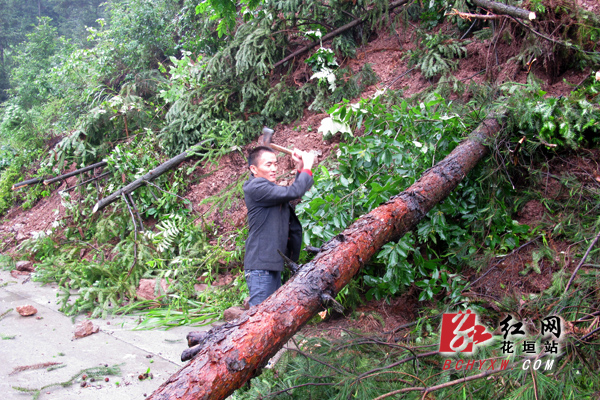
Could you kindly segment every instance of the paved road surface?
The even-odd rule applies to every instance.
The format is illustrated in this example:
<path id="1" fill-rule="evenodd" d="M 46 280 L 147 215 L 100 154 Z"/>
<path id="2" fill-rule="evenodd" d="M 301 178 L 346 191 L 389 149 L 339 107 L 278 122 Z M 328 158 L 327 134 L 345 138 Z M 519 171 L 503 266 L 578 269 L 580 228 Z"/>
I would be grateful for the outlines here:
<path id="1" fill-rule="evenodd" d="M 27 400 L 32 398 L 31 394 L 18 392 L 12 387 L 40 388 L 47 385 L 66 381 L 83 369 L 107 365 L 119 365 L 121 373 L 116 376 L 108 376 L 109 381 L 97 380 L 87 387 L 81 387 L 81 380 L 68 387 L 55 386 L 43 390 L 39 399 L 68 400 L 72 399 L 99 400 L 144 399 L 145 395 L 149 395 L 171 375 L 184 365 L 180 360 L 180 354 L 186 346 L 185 336 L 191 330 L 202 330 L 211 328 L 183 327 L 168 330 L 134 331 L 138 317 L 118 317 L 92 320 L 101 328 L 99 332 L 80 339 L 74 339 L 75 326 L 86 318 L 80 315 L 74 320 L 58 311 L 56 285 L 42 286 L 38 283 L 26 280 L 27 276 L 12 277 L 8 271 L 0 270 L 0 315 L 10 308 L 14 309 L 0 320 L 0 395 L 3 400 Z M 50 362 L 63 363 L 65 367 L 49 371 L 45 368 L 18 372 L 14 373 L 15 368 Z M 16 306 L 31 304 L 38 310 L 36 316 L 22 317 L 16 311 Z M 138 380 L 139 375 L 146 373 L 149 369 L 154 379 Z"/>

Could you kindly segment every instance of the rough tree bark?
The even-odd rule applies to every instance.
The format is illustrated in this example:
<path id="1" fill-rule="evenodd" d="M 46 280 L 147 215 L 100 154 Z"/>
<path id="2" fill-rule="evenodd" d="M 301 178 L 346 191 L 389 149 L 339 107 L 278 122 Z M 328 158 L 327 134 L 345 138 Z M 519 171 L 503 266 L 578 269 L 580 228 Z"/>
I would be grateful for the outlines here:
<path id="1" fill-rule="evenodd" d="M 175 400 L 188 399 L 223 399 L 254 376 L 281 347 L 306 323 L 323 308 L 322 301 L 329 296 L 335 296 L 359 271 L 368 260 L 386 243 L 399 238 L 412 228 L 431 208 L 448 195 L 487 152 L 485 142 L 500 131 L 501 126 L 495 118 L 487 117 L 472 134 L 443 160 L 424 173 L 422 177 L 408 189 L 359 219 L 344 231 L 324 245 L 318 255 L 309 263 L 303 266 L 294 277 L 264 302 L 248 310 L 238 319 L 208 332 L 193 349 L 197 354 L 194 359 L 173 375 L 152 394 L 149 399 Z"/>
<path id="2" fill-rule="evenodd" d="M 474 4 L 482 8 L 491 10 L 498 14 L 510 15 L 516 18 L 531 20 L 536 19 L 536 14 L 528 10 L 492 1 L 486 0 L 473 0 Z"/>

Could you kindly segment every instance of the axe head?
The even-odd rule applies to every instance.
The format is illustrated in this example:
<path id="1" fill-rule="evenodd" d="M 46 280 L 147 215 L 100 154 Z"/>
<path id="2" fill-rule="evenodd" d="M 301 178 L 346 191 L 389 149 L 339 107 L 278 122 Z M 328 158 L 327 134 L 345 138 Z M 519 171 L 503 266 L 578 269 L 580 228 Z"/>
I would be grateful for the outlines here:
<path id="1" fill-rule="evenodd" d="M 266 127 L 263 127 L 261 136 L 258 140 L 258 144 L 262 146 L 270 146 L 274 130 Z"/>

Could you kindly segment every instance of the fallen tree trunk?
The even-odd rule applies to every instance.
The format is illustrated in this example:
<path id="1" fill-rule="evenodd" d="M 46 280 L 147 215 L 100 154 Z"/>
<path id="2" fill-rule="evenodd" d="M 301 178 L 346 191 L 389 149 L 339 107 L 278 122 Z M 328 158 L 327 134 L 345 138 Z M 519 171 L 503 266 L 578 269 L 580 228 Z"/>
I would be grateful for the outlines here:
<path id="1" fill-rule="evenodd" d="M 42 182 L 43 178 L 34 178 L 32 179 L 13 184 L 11 190 L 17 190 L 17 189 Z"/>
<path id="2" fill-rule="evenodd" d="M 208 139 L 195 145 L 191 148 L 168 160 L 146 174 L 99 201 L 97 203 L 94 207 L 92 212 L 95 213 L 120 198 L 124 194 L 128 194 L 144 184 L 156 178 L 166 172 L 176 167 L 181 163 L 194 155 L 194 153 L 190 150 L 197 146 L 200 146 L 213 139 Z"/>
<path id="3" fill-rule="evenodd" d="M 103 178 L 112 174 L 112 173 L 113 172 L 109 171 L 97 176 L 95 176 L 87 180 L 75 185 L 64 189 L 58 192 L 67 192 L 81 186 L 86 184 Z"/>
<path id="4" fill-rule="evenodd" d="M 482 8 L 491 10 L 498 14 L 509 15 L 513 17 L 528 20 L 532 20 L 537 18 L 535 12 L 512 6 L 492 1 L 486 0 L 473 0 L 474 4 Z"/>
<path id="5" fill-rule="evenodd" d="M 12 190 L 16 190 L 16 189 L 30 185 L 34 185 L 43 181 L 43 185 L 48 185 L 55 182 L 61 181 L 73 176 L 101 167 L 106 166 L 107 162 L 103 161 L 76 170 L 68 173 L 51 178 L 46 179 L 42 178 L 36 178 L 29 180 L 24 181 L 17 183 L 12 186 Z"/>
<path id="6" fill-rule="evenodd" d="M 468 139 L 455 148 L 446 158 L 424 173 L 422 177 L 408 189 L 359 219 L 343 232 L 324 245 L 318 255 L 309 263 L 303 266 L 293 278 L 260 305 L 251 308 L 238 319 L 210 331 L 204 336 L 194 339 L 198 344 L 192 349 L 195 354 L 194 359 L 163 383 L 149 398 L 153 400 L 223 399 L 254 376 L 287 341 L 323 307 L 322 302 L 329 296 L 335 296 L 359 271 L 368 260 L 386 243 L 399 238 L 412 228 L 433 207 L 448 195 L 487 152 L 485 142 L 502 128 L 495 118 L 490 117 L 481 123 Z"/>
<path id="7" fill-rule="evenodd" d="M 48 185 L 56 182 L 61 181 L 73 176 L 98 168 L 103 167 L 107 165 L 107 161 L 102 161 L 76 170 L 68 173 L 51 178 L 47 179 L 43 181 L 44 185 Z"/>
<path id="8" fill-rule="evenodd" d="M 325 42 L 350 29 L 365 22 L 368 19 L 369 15 L 368 12 L 364 17 L 355 19 L 355 20 L 323 36 L 320 41 L 316 41 L 298 50 L 287 56 L 283 59 L 275 63 L 272 68 L 274 69 L 292 59 L 308 51 L 319 44 Z M 397 1 L 390 3 L 388 10 L 390 11 L 409 2 L 409 0 L 397 0 Z"/>

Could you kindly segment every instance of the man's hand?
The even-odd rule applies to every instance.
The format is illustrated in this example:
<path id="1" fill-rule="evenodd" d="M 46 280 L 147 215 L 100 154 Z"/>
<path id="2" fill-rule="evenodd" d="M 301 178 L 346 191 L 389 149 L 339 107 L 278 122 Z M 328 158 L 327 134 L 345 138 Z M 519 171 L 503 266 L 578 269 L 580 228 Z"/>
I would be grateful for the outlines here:
<path id="1" fill-rule="evenodd" d="M 312 170 L 315 158 L 313 152 L 306 152 L 298 149 L 294 149 L 292 156 L 292 158 L 296 163 L 297 170 L 299 171 L 303 169 L 307 169 Z"/>
<path id="2" fill-rule="evenodd" d="M 302 160 L 302 155 L 304 152 L 298 149 L 294 149 L 293 151 L 292 158 L 295 163 L 296 161 L 296 167 L 298 171 L 302 170 L 304 164 Z"/>
<path id="3" fill-rule="evenodd" d="M 304 152 L 302 156 L 303 168 L 303 169 L 307 169 L 312 170 L 313 165 L 315 160 L 315 156 L 313 152 Z"/>

